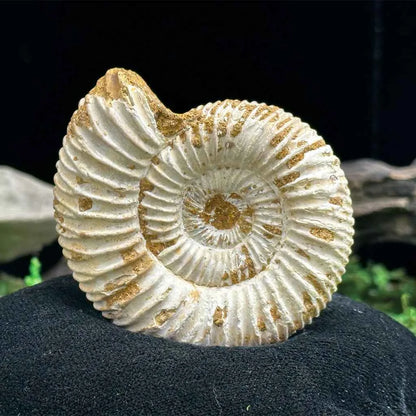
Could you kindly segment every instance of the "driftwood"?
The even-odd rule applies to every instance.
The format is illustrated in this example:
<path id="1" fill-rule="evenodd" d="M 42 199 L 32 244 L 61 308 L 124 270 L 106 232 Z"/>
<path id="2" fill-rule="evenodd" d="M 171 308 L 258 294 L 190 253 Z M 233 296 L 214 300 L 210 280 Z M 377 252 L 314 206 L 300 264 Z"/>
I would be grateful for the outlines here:
<path id="1" fill-rule="evenodd" d="M 380 242 L 403 242 L 416 245 L 416 160 L 408 167 L 394 167 L 380 161 L 369 159 L 360 159 L 343 163 L 342 167 L 348 179 L 353 203 L 354 216 L 356 221 L 355 228 L 356 232 L 355 239 L 355 248 L 363 244 L 370 244 Z"/>

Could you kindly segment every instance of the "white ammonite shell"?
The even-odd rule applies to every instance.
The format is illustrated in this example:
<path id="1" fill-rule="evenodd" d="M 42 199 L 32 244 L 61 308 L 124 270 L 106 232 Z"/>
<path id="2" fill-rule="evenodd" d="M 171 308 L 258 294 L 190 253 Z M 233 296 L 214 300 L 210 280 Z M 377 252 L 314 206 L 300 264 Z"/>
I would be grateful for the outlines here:
<path id="1" fill-rule="evenodd" d="M 351 204 L 346 179 L 331 149 L 317 133 L 299 119 L 277 107 L 253 102 L 230 100 L 206 104 L 179 116 L 165 108 L 140 77 L 133 72 L 116 68 L 108 71 L 93 90 L 82 100 L 70 123 L 62 147 L 55 177 L 55 213 L 58 223 L 59 240 L 74 276 L 96 308 L 117 324 L 129 329 L 194 344 L 231 346 L 264 344 L 282 341 L 309 322 L 325 307 L 341 278 L 352 246 L 353 224 Z"/>

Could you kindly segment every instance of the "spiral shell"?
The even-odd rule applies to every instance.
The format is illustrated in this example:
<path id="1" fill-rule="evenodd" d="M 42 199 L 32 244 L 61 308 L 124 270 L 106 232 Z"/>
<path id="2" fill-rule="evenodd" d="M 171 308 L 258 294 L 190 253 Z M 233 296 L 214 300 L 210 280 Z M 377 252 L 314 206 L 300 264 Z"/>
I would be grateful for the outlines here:
<path id="1" fill-rule="evenodd" d="M 317 133 L 299 119 L 277 107 L 245 101 L 227 100 L 207 104 L 180 115 L 173 113 L 162 104 L 139 76 L 133 72 L 116 68 L 109 71 L 80 103 L 70 122 L 62 147 L 55 177 L 55 211 L 59 240 L 74 276 L 87 297 L 104 316 L 127 329 L 196 344 L 233 346 L 266 344 L 283 341 L 317 316 L 331 298 L 344 272 L 352 244 L 353 226 L 351 203 L 346 179 L 332 150 Z"/>

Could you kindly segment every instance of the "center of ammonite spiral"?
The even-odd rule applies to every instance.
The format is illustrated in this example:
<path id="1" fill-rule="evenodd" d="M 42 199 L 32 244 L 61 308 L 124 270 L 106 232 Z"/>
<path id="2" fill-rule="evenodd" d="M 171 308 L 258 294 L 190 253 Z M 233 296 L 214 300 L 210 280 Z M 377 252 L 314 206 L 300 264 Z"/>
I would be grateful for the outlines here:
<path id="1" fill-rule="evenodd" d="M 245 198 L 238 193 L 221 191 L 217 188 L 209 189 L 192 185 L 187 190 L 183 202 L 183 209 L 182 213 L 185 228 L 189 236 L 200 243 L 209 247 L 230 248 L 242 242 L 252 230 L 254 210 L 247 202 Z"/>
<path id="2" fill-rule="evenodd" d="M 223 195 L 217 194 L 207 200 L 204 211 L 205 222 L 210 224 L 219 230 L 230 229 L 235 226 L 240 217 L 240 212 L 236 205 L 224 199 Z M 236 195 L 237 198 L 241 198 L 237 193 Z"/>

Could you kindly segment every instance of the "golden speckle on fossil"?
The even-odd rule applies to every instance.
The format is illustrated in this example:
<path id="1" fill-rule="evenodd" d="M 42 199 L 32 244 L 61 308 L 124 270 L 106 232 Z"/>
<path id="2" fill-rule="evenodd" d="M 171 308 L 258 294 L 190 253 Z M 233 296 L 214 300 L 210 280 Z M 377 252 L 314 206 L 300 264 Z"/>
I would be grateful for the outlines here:
<path id="1" fill-rule="evenodd" d="M 166 108 L 140 76 L 129 70 L 114 67 L 106 73 L 80 103 L 69 124 L 57 166 L 54 206 L 59 240 L 74 276 L 96 308 L 116 324 L 128 329 L 187 343 L 228 346 L 257 345 L 281 342 L 315 318 L 330 300 L 344 270 L 352 246 L 353 226 L 351 202 L 346 179 L 331 148 L 309 125 L 278 107 L 255 102 L 227 100 L 202 105 L 183 114 L 177 114 Z"/>

